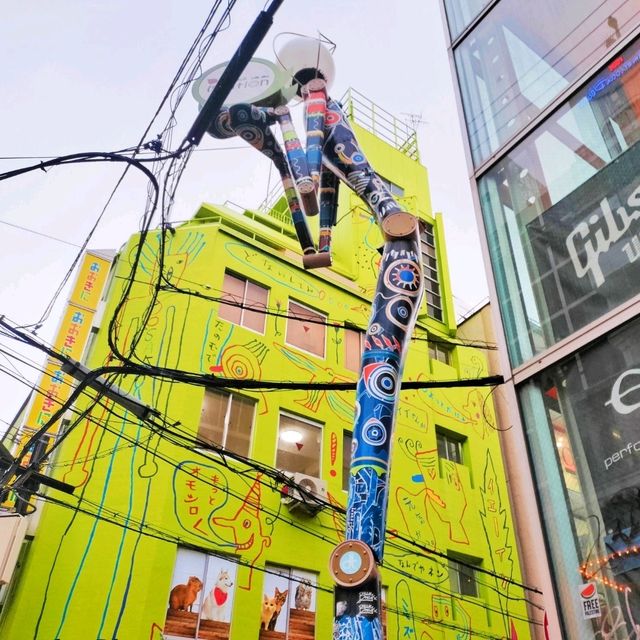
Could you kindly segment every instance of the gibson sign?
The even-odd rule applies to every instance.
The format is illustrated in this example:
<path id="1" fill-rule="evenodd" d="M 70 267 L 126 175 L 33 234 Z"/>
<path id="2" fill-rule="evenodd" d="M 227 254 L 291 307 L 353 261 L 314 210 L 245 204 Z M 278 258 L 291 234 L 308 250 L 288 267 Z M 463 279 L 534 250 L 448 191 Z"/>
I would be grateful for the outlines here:
<path id="1" fill-rule="evenodd" d="M 637 171 L 640 164 L 640 142 L 630 148 L 570 194 L 547 210 L 527 226 L 533 256 L 532 281 L 545 305 L 556 340 L 562 339 L 571 331 L 582 327 L 640 292 L 640 176 Z"/>

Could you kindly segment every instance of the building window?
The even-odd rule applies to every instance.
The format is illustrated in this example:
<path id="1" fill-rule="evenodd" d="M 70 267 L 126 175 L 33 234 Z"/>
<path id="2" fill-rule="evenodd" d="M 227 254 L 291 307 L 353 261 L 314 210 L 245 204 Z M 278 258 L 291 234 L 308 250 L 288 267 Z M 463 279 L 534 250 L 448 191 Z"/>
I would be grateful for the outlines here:
<path id="1" fill-rule="evenodd" d="M 490 0 L 445 0 L 445 4 L 447 17 L 452 40 L 454 40 L 474 19 L 487 4 L 489 4 Z"/>
<path id="2" fill-rule="evenodd" d="M 639 499 L 640 473 L 640 446 L 638 440 L 640 345 L 640 321 L 636 318 L 633 322 L 622 325 L 535 376 L 518 389 L 518 398 L 527 431 L 534 471 L 540 480 L 537 484 L 552 562 L 559 567 L 570 552 L 579 560 L 581 577 L 587 580 L 601 576 L 610 578 L 613 593 L 620 588 L 619 602 L 623 611 L 639 611 L 640 595 L 633 577 L 638 575 L 638 550 L 640 546 L 640 503 Z M 593 564 L 595 547 L 607 551 L 601 570 L 597 560 Z M 588 513 L 597 513 L 598 526 L 593 528 Z M 561 596 L 560 604 L 567 603 L 572 595 Z"/>
<path id="3" fill-rule="evenodd" d="M 284 413 L 280 414 L 276 468 L 293 473 L 300 473 L 316 477 L 320 476 L 320 464 L 322 433 L 322 425 L 317 423 L 297 418 Z"/>
<path id="4" fill-rule="evenodd" d="M 238 395 L 214 390 L 206 390 L 202 407 L 198 435 L 199 439 L 208 443 L 219 445 L 230 451 L 243 456 L 249 456 L 256 401 L 252 399 Z"/>
<path id="5" fill-rule="evenodd" d="M 451 349 L 447 346 L 434 342 L 429 342 L 429 355 L 430 359 L 439 361 L 447 365 L 451 364 Z"/>
<path id="6" fill-rule="evenodd" d="M 436 430 L 436 435 L 438 454 L 440 458 L 446 460 L 459 464 L 463 464 L 463 449 L 464 437 L 445 431 L 437 427 Z"/>
<path id="7" fill-rule="evenodd" d="M 179 548 L 177 554 L 168 600 L 168 606 L 163 634 L 171 638 L 216 638 L 224 640 L 230 638 L 231 614 L 233 609 L 234 587 L 236 580 L 236 563 L 231 560 L 198 552 L 188 549 Z"/>
<path id="8" fill-rule="evenodd" d="M 353 435 L 351 432 L 345 431 L 343 433 L 343 461 L 342 465 L 343 483 L 342 487 L 344 491 L 348 491 L 349 487 L 350 476 L 351 454 Z"/>
<path id="9" fill-rule="evenodd" d="M 327 316 L 320 313 L 293 301 L 289 301 L 288 313 L 289 317 L 287 324 L 286 337 L 286 342 L 291 345 L 297 347 L 320 357 L 325 357 L 326 328 Z"/>
<path id="10" fill-rule="evenodd" d="M 260 614 L 260 631 L 259 638 L 269 639 L 278 638 L 285 640 L 314 640 L 315 634 L 316 590 L 317 576 L 313 573 L 296 569 L 266 565 L 263 593 Z"/>
<path id="11" fill-rule="evenodd" d="M 449 571 L 451 590 L 464 596 L 479 597 L 479 593 L 477 577 L 476 567 L 480 565 L 480 561 L 473 559 L 464 559 L 449 558 Z"/>
<path id="12" fill-rule="evenodd" d="M 380 176 L 379 175 L 380 180 L 394 198 L 400 198 L 404 197 L 405 192 L 402 187 Z"/>
<path id="13" fill-rule="evenodd" d="M 267 305 L 268 289 L 252 282 L 244 278 L 233 275 L 225 271 L 223 283 L 223 291 L 219 308 L 219 317 L 232 323 L 246 327 L 260 333 L 264 333 L 265 327 L 265 312 Z"/>
<path id="14" fill-rule="evenodd" d="M 438 273 L 437 259 L 435 241 L 433 226 L 427 223 L 422 223 L 422 231 L 420 236 L 421 242 L 421 256 L 425 281 L 425 289 L 428 315 L 440 321 L 443 321 L 443 310 Z"/>
<path id="15" fill-rule="evenodd" d="M 345 358 L 345 367 L 352 371 L 359 372 L 361 363 L 362 354 L 364 347 L 365 332 L 355 329 L 346 328 L 344 332 Z"/>

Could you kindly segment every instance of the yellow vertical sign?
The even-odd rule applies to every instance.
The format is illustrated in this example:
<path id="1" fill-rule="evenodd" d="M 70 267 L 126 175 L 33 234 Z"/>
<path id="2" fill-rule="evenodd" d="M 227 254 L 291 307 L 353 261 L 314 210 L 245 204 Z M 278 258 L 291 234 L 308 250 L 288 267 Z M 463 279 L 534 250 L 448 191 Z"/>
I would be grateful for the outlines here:
<path id="1" fill-rule="evenodd" d="M 75 304 L 89 310 L 95 311 L 97 309 L 107 277 L 111 261 L 103 257 L 93 254 L 87 253 L 78 271 L 77 277 L 69 299 L 69 303 Z"/>
<path id="2" fill-rule="evenodd" d="M 90 253 L 86 253 L 79 268 L 74 285 L 54 342 L 55 350 L 69 357 L 77 360 L 81 358 L 89 337 L 92 324 L 106 281 L 111 261 L 105 257 Z M 45 425 L 68 398 L 71 392 L 72 379 L 62 372 L 59 361 L 50 358 L 47 362 L 44 372 L 37 386 L 30 409 L 24 424 L 20 448 L 33 433 Z M 48 430 L 48 434 L 55 435 L 60 425 L 56 422 Z"/>

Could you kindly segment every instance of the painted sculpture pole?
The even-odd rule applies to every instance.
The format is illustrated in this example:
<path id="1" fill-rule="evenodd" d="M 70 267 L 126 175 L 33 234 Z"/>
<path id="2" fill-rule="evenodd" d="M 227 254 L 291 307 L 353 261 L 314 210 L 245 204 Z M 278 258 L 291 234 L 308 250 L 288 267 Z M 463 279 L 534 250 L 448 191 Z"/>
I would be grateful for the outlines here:
<path id="1" fill-rule="evenodd" d="M 322 162 L 362 197 L 376 217 L 385 239 L 379 274 L 364 346 L 357 389 L 346 525 L 345 541 L 337 546 L 331 556 L 330 568 L 336 582 L 335 597 L 334 640 L 382 640 L 380 580 L 377 565 L 382 561 L 388 499 L 389 461 L 403 366 L 410 337 L 414 329 L 423 291 L 418 220 L 400 208 L 365 158 L 339 105 L 329 99 Z"/>
<path id="2" fill-rule="evenodd" d="M 357 388 L 345 538 L 331 553 L 330 568 L 336 584 L 333 640 L 382 640 L 380 581 L 378 567 L 383 558 L 389 479 L 389 462 L 403 367 L 410 337 L 414 329 L 423 292 L 423 282 L 418 221 L 413 215 L 402 210 L 368 162 L 339 104 L 327 95 L 325 76 L 318 67 L 304 66 L 293 76 L 306 107 L 307 148 L 305 153 L 297 136 L 287 106 L 259 107 L 248 104 L 237 104 L 221 110 L 209 130 L 213 136 L 223 138 L 238 135 L 272 160 L 280 174 L 297 236 L 303 253 L 303 263 L 306 269 L 331 265 L 331 229 L 336 223 L 338 180 L 344 182 L 364 200 L 375 217 L 384 237 L 384 245 L 371 316 L 367 330 Z M 320 233 L 318 249 L 314 244 L 306 216 L 319 213 Z M 270 130 L 277 122 L 281 128 L 285 148 L 284 152 Z"/>

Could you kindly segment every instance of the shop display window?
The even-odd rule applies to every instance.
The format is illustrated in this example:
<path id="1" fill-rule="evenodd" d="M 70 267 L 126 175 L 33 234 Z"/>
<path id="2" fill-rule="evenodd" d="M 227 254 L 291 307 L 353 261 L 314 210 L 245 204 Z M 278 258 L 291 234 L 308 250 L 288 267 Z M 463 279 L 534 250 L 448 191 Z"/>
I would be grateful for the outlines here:
<path id="1" fill-rule="evenodd" d="M 231 559 L 206 554 L 183 548 L 178 548 L 168 600 L 168 606 L 164 628 L 164 637 L 168 640 L 181 640 L 185 638 L 196 638 L 200 640 L 224 640 L 230 638 L 232 614 L 235 590 L 237 564 Z"/>
<path id="2" fill-rule="evenodd" d="M 316 593 L 316 574 L 302 570 L 266 565 L 260 620 L 260 632 L 259 639 L 264 640 L 315 640 Z"/>
<path id="3" fill-rule="evenodd" d="M 565 607 L 570 609 L 584 583 L 594 583 L 604 614 L 590 623 L 597 638 L 608 620 L 617 620 L 621 638 L 626 638 L 640 620 L 640 429 L 640 321 L 636 320 L 610 334 L 572 357 L 545 371 L 519 388 L 520 397 L 554 569 L 564 576 L 558 587 Z"/>

